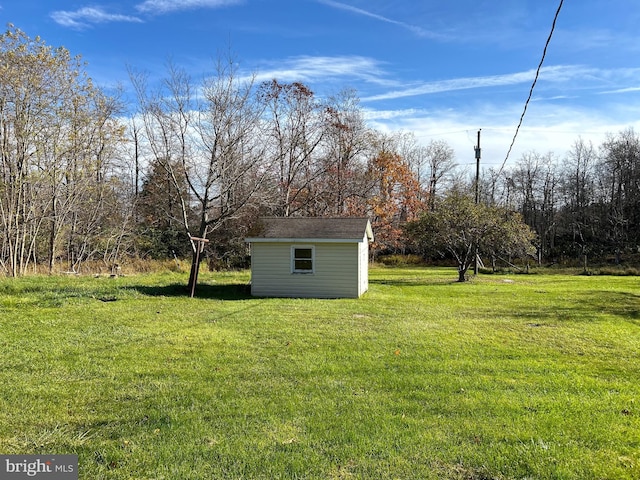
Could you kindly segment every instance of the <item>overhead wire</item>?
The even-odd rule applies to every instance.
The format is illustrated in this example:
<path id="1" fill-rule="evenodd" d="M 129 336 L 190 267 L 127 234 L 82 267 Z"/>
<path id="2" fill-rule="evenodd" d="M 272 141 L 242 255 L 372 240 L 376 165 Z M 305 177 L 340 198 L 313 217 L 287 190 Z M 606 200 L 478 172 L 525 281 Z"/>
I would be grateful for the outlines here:
<path id="1" fill-rule="evenodd" d="M 505 165 L 508 160 L 516 141 L 520 129 L 527 111 L 528 106 L 532 98 L 534 89 L 537 83 L 547 52 L 549 46 L 554 32 L 559 15 L 563 5 L 564 0 L 560 0 L 559 5 L 555 14 L 549 35 L 544 47 L 542 57 L 536 71 L 534 79 L 530 89 L 529 94 L 527 99 L 513 138 L 503 162 L 498 173 L 498 177 L 504 168 Z"/>

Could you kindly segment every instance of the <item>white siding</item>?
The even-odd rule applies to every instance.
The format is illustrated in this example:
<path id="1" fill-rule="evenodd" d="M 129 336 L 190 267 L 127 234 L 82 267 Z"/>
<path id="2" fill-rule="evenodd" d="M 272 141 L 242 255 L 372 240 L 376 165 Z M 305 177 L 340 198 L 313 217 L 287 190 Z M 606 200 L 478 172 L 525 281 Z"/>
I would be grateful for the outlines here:
<path id="1" fill-rule="evenodd" d="M 358 280 L 359 296 L 365 293 L 368 289 L 368 262 L 369 260 L 368 243 L 366 236 L 365 236 L 364 240 L 358 244 L 359 263 L 359 267 L 358 272 L 359 276 Z"/>
<path id="2" fill-rule="evenodd" d="M 291 243 L 252 242 L 251 247 L 252 251 L 251 260 L 251 293 L 256 296 L 281 297 L 303 297 L 326 298 L 347 297 L 358 298 L 363 291 L 363 273 L 358 264 L 362 258 L 361 243 L 315 243 L 314 274 L 305 274 L 291 273 Z M 296 245 L 312 244 L 304 242 L 296 242 Z M 367 268 L 367 259 L 365 259 L 365 268 Z"/>

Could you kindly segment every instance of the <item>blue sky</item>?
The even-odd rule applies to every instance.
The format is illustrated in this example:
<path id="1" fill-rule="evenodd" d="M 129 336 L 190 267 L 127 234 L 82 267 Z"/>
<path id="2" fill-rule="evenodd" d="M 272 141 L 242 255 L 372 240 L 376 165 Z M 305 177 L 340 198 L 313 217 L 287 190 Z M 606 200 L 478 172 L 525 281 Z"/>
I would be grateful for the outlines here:
<path id="1" fill-rule="evenodd" d="M 0 23 L 12 23 L 32 37 L 39 35 L 48 45 L 63 46 L 87 61 L 87 71 L 97 84 L 109 89 L 118 84 L 130 89 L 126 66 L 149 73 L 151 79 L 163 77 L 169 59 L 199 80 L 212 71 L 215 60 L 231 51 L 244 72 L 257 74 L 259 80 L 302 81 L 321 97 L 349 87 L 356 90 L 370 125 L 382 131 L 411 130 L 421 142 L 445 139 L 455 150 L 458 164 L 472 166 L 477 129 L 482 128 L 483 166 L 500 166 L 506 157 L 560 0 L 194 0 L 62 0 L 56 1 L 0 0 Z M 632 126 L 640 134 L 640 2 L 635 0 L 565 0 L 542 71 L 516 144 L 507 165 L 512 165 L 524 153 L 534 150 L 563 157 L 577 137 L 599 144 L 607 135 Z"/>

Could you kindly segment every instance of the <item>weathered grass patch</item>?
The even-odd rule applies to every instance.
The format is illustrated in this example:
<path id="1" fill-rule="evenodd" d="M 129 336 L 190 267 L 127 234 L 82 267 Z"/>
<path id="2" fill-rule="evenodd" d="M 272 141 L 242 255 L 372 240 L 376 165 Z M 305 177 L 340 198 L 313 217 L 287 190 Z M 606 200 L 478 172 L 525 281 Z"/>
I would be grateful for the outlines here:
<path id="1" fill-rule="evenodd" d="M 80 456 L 81 479 L 335 478 L 438 478 L 632 479 L 640 477 L 640 281 L 634 277 L 492 275 L 457 285 L 453 269 L 373 268 L 370 293 L 358 300 L 251 299 L 246 293 L 247 274 L 202 274 L 198 299 L 184 297 L 185 275 L 173 273 L 117 278 L 32 278 L 0 281 L 0 451 L 7 453 L 76 453 Z"/>

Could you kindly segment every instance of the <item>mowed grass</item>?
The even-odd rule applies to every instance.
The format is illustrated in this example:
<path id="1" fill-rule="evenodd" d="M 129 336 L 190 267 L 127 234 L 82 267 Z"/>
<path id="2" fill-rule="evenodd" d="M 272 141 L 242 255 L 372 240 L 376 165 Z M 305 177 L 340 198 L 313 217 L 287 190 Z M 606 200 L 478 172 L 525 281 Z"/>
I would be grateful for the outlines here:
<path id="1" fill-rule="evenodd" d="M 555 275 L 482 276 L 466 284 L 457 283 L 454 269 L 372 268 L 369 293 L 357 300 L 253 299 L 246 294 L 249 273 L 202 273 L 196 299 L 185 297 L 186 274 L 171 273 L 112 278 L 39 277 L 0 281 L 0 454 L 78 454 L 82 479 L 640 479 L 640 278 Z"/>

